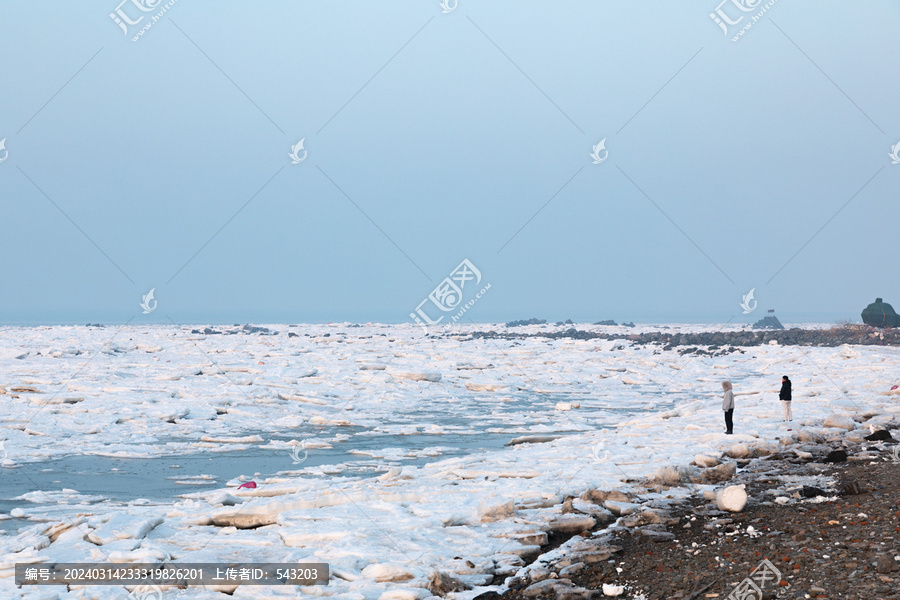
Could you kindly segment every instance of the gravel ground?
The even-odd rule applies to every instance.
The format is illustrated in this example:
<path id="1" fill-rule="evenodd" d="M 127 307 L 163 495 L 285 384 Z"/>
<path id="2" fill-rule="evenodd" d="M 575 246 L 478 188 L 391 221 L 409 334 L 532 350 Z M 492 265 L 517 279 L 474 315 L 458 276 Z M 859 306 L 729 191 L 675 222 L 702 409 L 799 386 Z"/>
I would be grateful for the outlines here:
<path id="1" fill-rule="evenodd" d="M 661 505 L 662 522 L 640 523 L 632 527 L 618 526 L 589 538 L 585 533 L 568 542 L 572 549 L 532 565 L 535 575 L 508 579 L 504 600 L 514 600 L 543 597 L 576 600 L 619 592 L 622 599 L 676 599 L 727 598 L 765 558 L 781 573 L 780 582 L 768 581 L 761 589 L 730 596 L 740 600 L 765 598 L 872 599 L 900 599 L 900 478 L 900 466 L 890 445 L 835 443 L 821 443 L 815 457 L 804 460 L 786 451 L 759 459 L 738 460 L 738 475 L 723 485 L 743 484 L 750 499 L 745 509 L 736 513 L 719 511 L 714 502 L 697 492 L 689 502 L 674 507 Z M 848 452 L 849 460 L 831 464 L 822 461 L 829 451 L 839 448 Z"/>

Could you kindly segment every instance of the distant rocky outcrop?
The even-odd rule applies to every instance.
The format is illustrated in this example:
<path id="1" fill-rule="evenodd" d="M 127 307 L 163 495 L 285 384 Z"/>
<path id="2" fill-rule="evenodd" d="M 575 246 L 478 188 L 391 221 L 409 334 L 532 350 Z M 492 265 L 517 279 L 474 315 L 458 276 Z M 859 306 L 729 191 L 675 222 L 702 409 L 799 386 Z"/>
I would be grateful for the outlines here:
<path id="1" fill-rule="evenodd" d="M 898 315 L 890 304 L 883 302 L 882 298 L 876 298 L 875 302 L 868 305 L 862 312 L 862 319 L 865 324 L 877 327 L 900 327 L 900 315 Z"/>
<path id="2" fill-rule="evenodd" d="M 613 320 L 603 320 L 605 321 L 601 321 L 594 323 L 594 325 L 607 326 L 617 326 L 617 323 Z"/>
<path id="3" fill-rule="evenodd" d="M 223 335 L 252 334 L 257 333 L 261 335 L 278 335 L 278 331 L 272 331 L 268 328 L 259 326 L 253 326 L 248 324 L 241 326 L 235 323 L 234 327 L 222 327 L 215 329 L 211 327 L 207 327 L 203 329 L 192 329 L 191 334 L 212 335 Z"/>
<path id="4" fill-rule="evenodd" d="M 679 352 L 703 355 L 720 355 L 740 351 L 738 348 L 774 343 L 786 345 L 834 347 L 845 345 L 885 345 L 900 346 L 900 329 L 883 329 L 862 325 L 850 325 L 824 329 L 807 329 L 755 330 L 670 333 L 662 331 L 645 331 L 641 333 L 619 333 L 581 330 L 573 327 L 563 330 L 543 330 L 539 332 L 520 333 L 512 331 L 477 331 L 469 334 L 471 338 L 519 339 L 537 337 L 552 339 L 578 339 L 625 340 L 636 345 L 652 344 L 662 346 L 666 351 L 680 346 Z"/>
<path id="5" fill-rule="evenodd" d="M 506 323 L 506 327 L 514 327 L 532 325 L 540 325 L 545 324 L 548 322 L 544 319 L 530 318 L 532 319 L 524 320 L 511 321 Z"/>
<path id="6" fill-rule="evenodd" d="M 778 319 L 778 318 L 773 315 L 770 315 L 763 318 L 756 322 L 753 326 L 754 329 L 761 329 L 784 330 L 785 328 Z"/>

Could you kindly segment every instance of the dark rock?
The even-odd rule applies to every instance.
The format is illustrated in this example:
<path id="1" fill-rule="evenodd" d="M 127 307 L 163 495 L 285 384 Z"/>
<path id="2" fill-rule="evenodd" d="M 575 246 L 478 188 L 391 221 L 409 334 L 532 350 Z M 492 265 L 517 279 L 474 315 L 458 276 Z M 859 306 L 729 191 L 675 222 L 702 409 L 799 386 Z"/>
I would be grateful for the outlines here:
<path id="1" fill-rule="evenodd" d="M 861 314 L 863 322 L 868 325 L 878 327 L 900 327 L 900 317 L 894 310 L 890 304 L 883 302 L 882 298 L 876 298 L 875 302 L 869 305 L 863 310 Z"/>
<path id="2" fill-rule="evenodd" d="M 252 326 L 246 323 L 242 328 L 242 332 L 248 334 L 256 333 L 267 334 L 271 331 L 265 327 Z"/>
<path id="3" fill-rule="evenodd" d="M 527 320 L 522 320 L 507 322 L 505 327 L 514 327 L 530 325 L 537 325 L 546 324 L 547 321 L 543 319 L 532 318 Z"/>
<path id="4" fill-rule="evenodd" d="M 635 323 L 633 322 L 629 322 L 627 323 L 623 323 L 622 326 L 627 327 L 635 327 Z"/>
<path id="5" fill-rule="evenodd" d="M 847 453 L 843 450 L 833 450 L 824 458 L 823 462 L 828 463 L 835 463 L 846 462 L 847 458 Z"/>
<path id="6" fill-rule="evenodd" d="M 617 323 L 613 320 L 603 320 L 605 321 L 601 321 L 594 323 L 594 325 L 609 326 L 617 326 Z"/>
<path id="7" fill-rule="evenodd" d="M 893 440 L 889 430 L 878 430 L 869 435 L 864 438 L 868 441 L 880 441 Z"/>
<path id="8" fill-rule="evenodd" d="M 811 486 L 803 486 L 800 492 L 800 495 L 806 498 L 813 498 L 819 496 L 829 496 L 830 493 L 822 489 Z"/>
<path id="9" fill-rule="evenodd" d="M 294 337 L 299 337 L 298 334 L 297 334 L 293 332 L 288 332 L 288 336 L 289 338 Z"/>
<path id="10" fill-rule="evenodd" d="M 502 597 L 501 595 L 495 591 L 489 591 L 476 596 L 471 600 L 496 600 Z"/>
<path id="11" fill-rule="evenodd" d="M 844 495 L 859 495 L 865 493 L 865 488 L 856 479 L 849 479 L 841 482 L 839 486 L 840 493 Z"/>
<path id="12" fill-rule="evenodd" d="M 763 329 L 780 330 L 784 330 L 785 328 L 775 316 L 767 316 L 755 323 L 753 326 L 754 329 Z"/>

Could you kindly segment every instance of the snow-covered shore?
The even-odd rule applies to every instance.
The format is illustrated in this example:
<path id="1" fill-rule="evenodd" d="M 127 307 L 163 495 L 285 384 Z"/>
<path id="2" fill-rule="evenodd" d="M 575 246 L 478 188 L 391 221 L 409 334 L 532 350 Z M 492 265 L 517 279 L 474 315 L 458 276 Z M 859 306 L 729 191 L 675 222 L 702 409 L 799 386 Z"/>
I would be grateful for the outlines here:
<path id="1" fill-rule="evenodd" d="M 417 326 L 297 326 L 270 326 L 281 335 L 196 335 L 175 327 L 83 328 L 1 328 L 0 428 L 8 469 L 67 454 L 146 457 L 208 452 L 225 461 L 229 451 L 257 444 L 285 455 L 285 470 L 258 482 L 255 489 L 235 489 L 245 475 L 218 489 L 205 488 L 162 505 L 146 502 L 108 503 L 81 490 L 42 489 L 22 498 L 18 516 L 35 522 L 17 535 L 0 536 L 4 598 L 54 592 L 62 598 L 83 596 L 55 588 L 14 589 L 11 567 L 15 562 L 145 561 L 162 557 L 188 562 L 305 560 L 330 563 L 334 577 L 327 587 L 305 588 L 302 593 L 360 600 L 426 598 L 426 578 L 435 567 L 474 585 L 486 585 L 497 575 L 516 573 L 525 558 L 536 554 L 546 530 L 560 526 L 562 499 L 589 489 L 621 489 L 667 465 L 686 465 L 698 454 L 718 453 L 735 442 L 772 443 L 786 434 L 776 393 L 783 373 L 795 381 L 794 425 L 820 432 L 827 414 L 875 413 L 868 423 L 884 422 L 900 414 L 893 393 L 900 351 L 882 347 L 806 348 L 769 345 L 717 357 L 691 356 L 617 341 L 528 339 L 515 341 L 424 338 Z M 290 459 L 324 446 L 353 448 L 358 440 L 414 434 L 434 435 L 433 461 L 417 467 L 402 464 L 408 457 L 401 444 L 364 455 L 379 462 L 381 475 L 367 478 L 351 463 L 306 468 Z M 440 460 L 442 441 L 482 433 L 563 436 L 547 443 L 529 443 Z M 735 436 L 724 436 L 719 397 L 723 378 L 736 383 Z M 233 592 L 236 598 L 290 597 L 290 590 L 243 586 Z M 122 598 L 123 589 L 94 587 L 86 598 Z M 226 597 L 214 591 L 191 590 L 189 598 Z"/>

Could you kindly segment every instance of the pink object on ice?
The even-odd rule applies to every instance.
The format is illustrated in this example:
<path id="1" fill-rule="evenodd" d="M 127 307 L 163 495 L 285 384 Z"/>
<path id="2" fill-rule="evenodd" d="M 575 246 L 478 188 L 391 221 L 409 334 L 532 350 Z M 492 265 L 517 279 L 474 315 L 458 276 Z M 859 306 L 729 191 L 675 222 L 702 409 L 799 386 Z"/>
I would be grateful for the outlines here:
<path id="1" fill-rule="evenodd" d="M 897 387 L 900 387 L 900 386 L 896 385 L 895 385 L 891 387 L 891 390 L 895 390 L 899 388 Z"/>
<path id="2" fill-rule="evenodd" d="M 253 481 L 249 481 L 238 486 L 238 489 L 247 488 L 256 488 L 257 484 Z"/>

